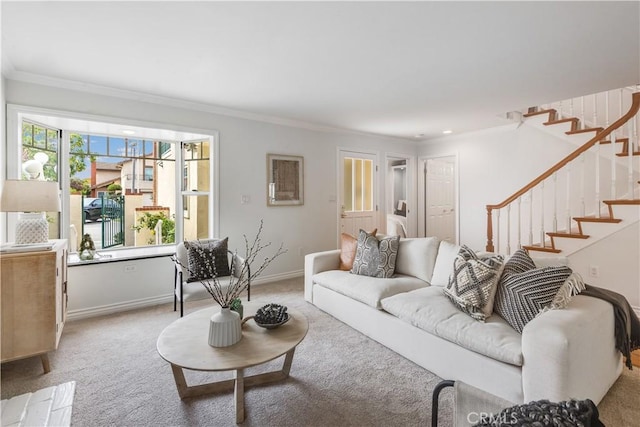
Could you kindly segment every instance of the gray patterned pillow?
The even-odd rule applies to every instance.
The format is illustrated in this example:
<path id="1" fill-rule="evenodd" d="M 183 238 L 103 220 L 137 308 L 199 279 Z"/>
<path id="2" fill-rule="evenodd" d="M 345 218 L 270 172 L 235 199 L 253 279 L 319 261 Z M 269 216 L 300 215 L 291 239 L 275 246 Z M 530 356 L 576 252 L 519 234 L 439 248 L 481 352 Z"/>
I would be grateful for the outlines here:
<path id="1" fill-rule="evenodd" d="M 453 271 L 449 279 L 449 283 L 443 290 L 444 294 L 460 309 L 475 319 L 483 322 L 493 313 L 493 304 L 498 283 L 503 267 L 503 256 L 497 255 L 484 258 L 479 258 L 474 251 L 466 246 L 462 246 L 454 262 Z"/>
<path id="2" fill-rule="evenodd" d="M 522 272 L 503 274 L 496 294 L 495 311 L 517 331 L 521 333 L 525 325 L 547 306 L 551 304 L 559 290 L 572 272 L 568 266 L 536 268 Z"/>
<path id="3" fill-rule="evenodd" d="M 189 276 L 186 282 L 192 282 L 205 280 L 214 277 L 222 277 L 230 275 L 227 252 L 228 242 L 228 238 L 208 242 L 188 241 L 184 243 L 187 250 L 188 268 Z"/>
<path id="4" fill-rule="evenodd" d="M 379 240 L 373 235 L 369 234 L 363 230 L 359 230 L 356 253 L 351 273 L 366 276 L 382 278 L 388 278 L 392 277 L 395 271 L 395 267 L 400 237 L 396 236 L 389 237 Z"/>

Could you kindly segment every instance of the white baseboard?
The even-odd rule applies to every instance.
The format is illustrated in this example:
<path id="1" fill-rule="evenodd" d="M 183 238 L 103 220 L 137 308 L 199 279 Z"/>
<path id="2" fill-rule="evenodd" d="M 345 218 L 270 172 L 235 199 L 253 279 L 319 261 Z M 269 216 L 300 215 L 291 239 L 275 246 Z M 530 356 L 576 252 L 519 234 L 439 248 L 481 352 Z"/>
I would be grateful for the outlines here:
<path id="1" fill-rule="evenodd" d="M 121 312 L 173 302 L 173 294 L 168 294 L 164 295 L 156 296 L 141 299 L 121 302 L 102 306 L 98 306 L 72 310 L 67 313 L 67 320 L 70 321 L 99 316 Z M 270 275 L 262 276 L 252 282 L 252 286 L 261 286 L 272 282 L 300 277 L 304 275 L 304 269 L 295 271 Z"/>
<path id="2" fill-rule="evenodd" d="M 67 320 L 69 321 L 105 315 L 152 306 L 173 302 L 173 294 L 166 294 L 168 295 L 157 296 L 107 305 L 86 308 L 69 311 L 67 314 Z"/>
<path id="3" fill-rule="evenodd" d="M 288 279 L 292 279 L 298 277 L 304 276 L 304 270 L 293 271 L 289 272 L 270 275 L 260 277 L 252 282 L 252 286 L 255 285 L 261 285 L 267 283 Z"/>

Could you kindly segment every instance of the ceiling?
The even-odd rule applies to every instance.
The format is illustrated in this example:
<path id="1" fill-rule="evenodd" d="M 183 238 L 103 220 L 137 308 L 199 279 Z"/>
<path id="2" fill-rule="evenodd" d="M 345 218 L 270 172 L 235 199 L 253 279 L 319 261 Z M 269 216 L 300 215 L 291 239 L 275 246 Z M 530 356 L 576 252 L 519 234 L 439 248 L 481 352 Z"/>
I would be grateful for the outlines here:
<path id="1" fill-rule="evenodd" d="M 227 114 L 247 114 L 267 120 L 278 120 L 414 139 L 430 139 L 441 135 L 446 128 L 458 133 L 506 123 L 505 112 L 533 105 L 640 83 L 640 2 L 193 2 L 163 1 L 123 2 L 15 2 L 3 0 L 2 5 L 2 74 L 11 79 L 57 79 L 177 99 L 223 109 Z"/>

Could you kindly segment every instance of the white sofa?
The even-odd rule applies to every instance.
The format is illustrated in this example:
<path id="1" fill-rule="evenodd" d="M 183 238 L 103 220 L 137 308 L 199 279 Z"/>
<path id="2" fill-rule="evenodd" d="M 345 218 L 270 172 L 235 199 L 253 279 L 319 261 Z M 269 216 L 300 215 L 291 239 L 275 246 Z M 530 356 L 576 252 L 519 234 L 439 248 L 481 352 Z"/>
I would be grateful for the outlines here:
<path id="1" fill-rule="evenodd" d="M 543 399 L 558 401 L 574 398 L 600 401 L 621 373 L 623 359 L 615 348 L 613 310 L 610 304 L 599 299 L 577 295 L 566 309 L 546 311 L 527 324 L 521 335 L 496 314 L 489 317 L 485 323 L 478 322 L 456 308 L 441 291 L 447 283 L 459 247 L 431 238 L 400 239 L 395 275 L 392 279 L 371 278 L 338 270 L 340 249 L 310 254 L 305 257 L 305 299 L 324 311 L 442 378 L 461 381 L 518 404 Z"/>

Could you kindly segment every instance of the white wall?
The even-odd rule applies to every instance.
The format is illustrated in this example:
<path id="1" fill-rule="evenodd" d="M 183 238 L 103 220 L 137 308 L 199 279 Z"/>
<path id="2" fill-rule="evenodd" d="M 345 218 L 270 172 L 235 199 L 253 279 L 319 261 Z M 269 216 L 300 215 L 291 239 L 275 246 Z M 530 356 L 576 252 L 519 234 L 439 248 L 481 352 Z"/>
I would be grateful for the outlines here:
<path id="1" fill-rule="evenodd" d="M 518 128 L 514 124 L 425 142 L 419 149 L 419 156 L 431 156 L 458 152 L 459 158 L 460 242 L 476 249 L 484 249 L 486 244 L 486 204 L 498 204 L 528 183 L 575 149 L 573 145 L 532 127 L 524 125 Z M 617 291 L 625 295 L 632 305 L 640 307 L 640 291 L 639 266 L 640 252 L 637 244 L 640 238 L 636 228 L 626 229 L 569 257 L 570 265 L 585 278 L 585 282 Z M 600 266 L 600 276 L 596 281 L 587 274 L 589 264 Z"/>
<path id="2" fill-rule="evenodd" d="M 335 248 L 338 240 L 338 213 L 335 200 L 337 191 L 336 164 L 338 147 L 378 151 L 380 162 L 388 151 L 415 157 L 418 148 L 414 142 L 397 139 L 343 132 L 332 132 L 299 128 L 227 116 L 173 106 L 178 104 L 160 104 L 30 83 L 6 80 L 6 99 L 7 103 L 164 124 L 169 129 L 191 129 L 219 131 L 220 139 L 220 236 L 229 236 L 230 248 L 243 250 L 243 233 L 251 238 L 255 235 L 261 218 L 265 221 L 263 240 L 278 245 L 283 241 L 289 252 L 277 260 L 264 274 L 274 278 L 302 273 L 304 254 Z M 304 155 L 305 200 L 303 206 L 267 208 L 266 203 L 266 153 Z M 385 183 L 385 168 L 381 166 L 379 182 Z M 241 204 L 241 195 L 249 195 L 249 204 Z M 380 198 L 384 198 L 384 186 L 380 185 Z M 383 209 L 379 218 L 386 217 Z"/>
<path id="3" fill-rule="evenodd" d="M 0 147 L 3 147 L 0 150 L 0 193 L 1 193 L 4 181 L 6 178 L 6 166 L 5 162 L 6 156 L 6 123 L 5 119 L 6 115 L 6 103 L 5 99 L 6 83 L 4 76 L 0 76 Z M 6 213 L 0 213 L 0 242 L 5 241 L 6 219 Z"/>

